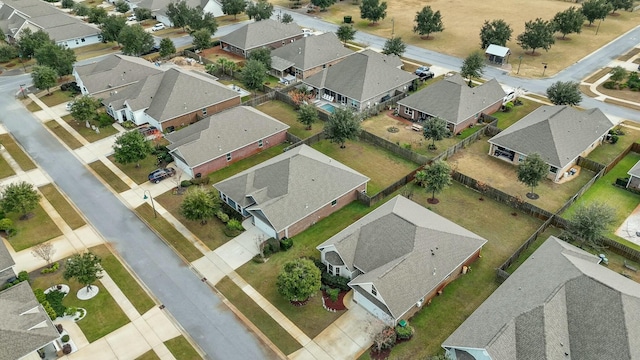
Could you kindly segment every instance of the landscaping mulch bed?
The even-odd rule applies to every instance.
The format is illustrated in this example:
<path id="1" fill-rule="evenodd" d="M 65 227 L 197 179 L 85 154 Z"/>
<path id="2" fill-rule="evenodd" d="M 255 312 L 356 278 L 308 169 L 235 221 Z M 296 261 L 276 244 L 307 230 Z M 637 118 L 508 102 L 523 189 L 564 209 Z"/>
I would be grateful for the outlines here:
<path id="1" fill-rule="evenodd" d="M 334 302 L 327 293 L 324 290 L 322 291 L 323 303 L 326 309 L 336 311 L 340 311 L 347 310 L 346 306 L 344 304 L 344 298 L 347 293 L 346 291 L 341 291 L 338 296 L 338 299 Z"/>

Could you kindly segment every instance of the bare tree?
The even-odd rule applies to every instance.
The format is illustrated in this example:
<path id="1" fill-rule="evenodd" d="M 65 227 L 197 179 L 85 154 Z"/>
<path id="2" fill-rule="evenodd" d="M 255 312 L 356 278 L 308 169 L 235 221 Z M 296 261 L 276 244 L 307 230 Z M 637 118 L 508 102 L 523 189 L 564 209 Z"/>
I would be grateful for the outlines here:
<path id="1" fill-rule="evenodd" d="M 51 263 L 51 259 L 56 250 L 51 242 L 45 242 L 45 243 L 41 243 L 32 247 L 31 253 L 35 257 L 39 257 L 45 261 L 50 268 Z"/>
<path id="2" fill-rule="evenodd" d="M 177 194 L 182 194 L 181 183 L 181 177 L 183 173 L 183 171 L 178 167 L 177 167 L 175 176 L 172 177 L 172 181 L 176 184 Z"/>

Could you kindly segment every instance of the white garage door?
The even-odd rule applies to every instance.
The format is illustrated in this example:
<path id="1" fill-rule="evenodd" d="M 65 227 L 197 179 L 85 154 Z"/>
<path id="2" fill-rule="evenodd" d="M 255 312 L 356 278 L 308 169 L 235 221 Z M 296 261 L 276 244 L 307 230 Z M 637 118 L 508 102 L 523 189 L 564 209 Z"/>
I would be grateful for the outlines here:
<path id="1" fill-rule="evenodd" d="M 268 235 L 266 236 L 272 237 L 277 239 L 277 235 L 275 230 L 268 224 L 260 219 L 259 217 L 253 216 L 255 226 Z"/>

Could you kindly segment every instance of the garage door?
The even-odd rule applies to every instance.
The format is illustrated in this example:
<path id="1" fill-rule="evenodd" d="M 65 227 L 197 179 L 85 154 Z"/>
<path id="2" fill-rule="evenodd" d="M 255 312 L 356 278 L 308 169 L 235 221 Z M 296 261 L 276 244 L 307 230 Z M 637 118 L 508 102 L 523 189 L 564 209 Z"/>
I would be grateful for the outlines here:
<path id="1" fill-rule="evenodd" d="M 265 233 L 268 237 L 272 237 L 277 239 L 277 235 L 275 230 L 267 223 L 260 219 L 259 217 L 253 216 L 255 226 Z"/>

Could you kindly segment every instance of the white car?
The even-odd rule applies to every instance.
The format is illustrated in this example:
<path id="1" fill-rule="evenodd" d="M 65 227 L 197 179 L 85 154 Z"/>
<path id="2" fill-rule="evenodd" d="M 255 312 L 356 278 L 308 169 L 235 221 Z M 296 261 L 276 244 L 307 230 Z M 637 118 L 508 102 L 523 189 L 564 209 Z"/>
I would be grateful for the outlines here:
<path id="1" fill-rule="evenodd" d="M 135 15 L 130 15 L 127 19 L 127 21 L 137 21 L 137 19 Z"/>
<path id="2" fill-rule="evenodd" d="M 158 23 L 154 25 L 151 29 L 152 31 L 156 31 L 165 29 L 165 25 L 162 23 Z"/>
<path id="3" fill-rule="evenodd" d="M 303 28 L 302 31 L 304 37 L 307 37 L 313 35 L 314 31 L 310 29 L 306 28 Z"/>
<path id="4" fill-rule="evenodd" d="M 66 104 L 66 109 L 67 111 L 71 111 L 72 107 L 74 103 L 75 102 L 71 101 Z"/>

